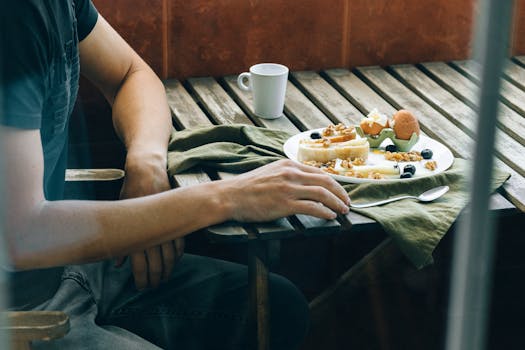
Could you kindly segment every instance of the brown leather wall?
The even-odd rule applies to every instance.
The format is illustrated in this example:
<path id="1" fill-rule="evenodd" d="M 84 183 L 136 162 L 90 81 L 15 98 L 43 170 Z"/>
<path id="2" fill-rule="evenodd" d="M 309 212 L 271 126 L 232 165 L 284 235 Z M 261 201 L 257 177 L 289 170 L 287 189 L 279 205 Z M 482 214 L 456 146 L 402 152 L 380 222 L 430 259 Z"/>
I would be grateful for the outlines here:
<path id="1" fill-rule="evenodd" d="M 514 23 L 513 33 L 512 48 L 512 55 L 525 55 L 525 0 L 515 0 Z"/>
<path id="2" fill-rule="evenodd" d="M 246 69 L 254 63 L 273 61 L 282 63 L 294 70 L 339 66 L 343 66 L 341 50 L 346 37 L 342 31 L 346 18 L 344 0 L 331 0 L 328 5 L 326 1 L 316 0 L 250 0 L 209 1 L 200 0 L 170 2 L 171 19 L 168 24 L 169 48 L 169 76 L 178 77 L 192 75 L 217 75 L 237 73 Z"/>
<path id="3" fill-rule="evenodd" d="M 235 74 L 245 70 L 255 62 L 274 61 L 287 65 L 293 70 L 380 65 L 440 60 L 464 59 L 469 58 L 475 0 L 397 0 L 381 1 L 359 0 L 215 0 L 116 0 L 110 1 L 94 0 L 98 9 L 121 34 L 145 59 L 162 78 L 182 78 L 193 76 Z M 514 35 L 512 41 L 514 54 L 523 54 L 525 50 L 525 0 L 516 0 Z"/>
<path id="4" fill-rule="evenodd" d="M 464 59 L 468 57 L 470 50 L 471 28 L 473 13 L 473 0 L 456 0 L 452 1 L 434 0 L 392 0 L 386 1 L 350 0 L 349 35 L 349 66 L 374 65 L 385 65 L 389 64 L 458 59 Z"/>
<path id="5" fill-rule="evenodd" d="M 163 44 L 163 31 L 165 27 L 165 22 L 163 15 L 165 11 L 163 7 L 164 0 L 94 0 L 93 2 L 99 11 L 105 18 L 119 33 L 152 67 L 160 76 L 162 74 L 164 45 Z"/>

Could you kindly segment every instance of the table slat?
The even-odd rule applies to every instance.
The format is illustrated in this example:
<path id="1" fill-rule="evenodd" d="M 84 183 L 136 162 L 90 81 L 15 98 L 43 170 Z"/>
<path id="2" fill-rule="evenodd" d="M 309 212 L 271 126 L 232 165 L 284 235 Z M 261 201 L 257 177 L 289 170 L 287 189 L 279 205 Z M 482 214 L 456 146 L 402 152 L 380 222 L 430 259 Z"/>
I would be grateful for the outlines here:
<path id="1" fill-rule="evenodd" d="M 346 69 L 332 69 L 326 71 L 327 78 L 334 87 L 354 105 L 361 110 L 363 114 L 368 114 L 372 108 L 376 108 L 383 113 L 390 117 L 398 110 L 387 102 L 370 87 L 353 73 Z"/>
<path id="2" fill-rule="evenodd" d="M 354 125 L 358 124 L 364 115 L 355 107 L 333 87 L 316 72 L 304 71 L 291 73 L 291 76 L 300 88 L 317 107 L 335 123 L 342 123 L 346 125 Z"/>
<path id="3" fill-rule="evenodd" d="M 504 72 L 505 78 L 521 89 L 525 91 L 525 67 L 523 67 L 517 64 L 513 61 L 509 61 L 506 67 Z"/>
<path id="4" fill-rule="evenodd" d="M 174 123 L 177 127 L 191 129 L 211 124 L 208 118 L 191 96 L 178 80 L 169 80 L 164 82 L 168 103 L 171 110 Z"/>
<path id="5" fill-rule="evenodd" d="M 322 128 L 332 123 L 331 120 L 322 113 L 301 91 L 290 82 L 288 82 L 286 95 L 285 112 L 293 123 L 298 126 L 302 131 L 311 129 Z"/>
<path id="6" fill-rule="evenodd" d="M 525 91 L 524 91 L 507 81 L 503 79 L 501 81 L 501 88 L 500 95 L 503 102 L 516 111 L 521 114 L 525 116 Z M 480 65 L 474 61 L 470 60 L 468 61 L 455 61 L 452 63 L 454 67 L 458 69 L 471 79 L 477 83 L 479 83 L 480 79 L 479 75 L 480 69 Z"/>
<path id="7" fill-rule="evenodd" d="M 299 214 L 295 216 L 300 222 L 302 226 L 301 232 L 308 236 L 316 236 L 328 234 L 332 234 L 335 232 L 341 231 L 341 224 L 336 220 L 327 220 L 318 218 L 312 216 Z M 350 223 L 344 223 L 348 225 Z"/>
<path id="8" fill-rule="evenodd" d="M 421 71 L 412 65 L 399 65 L 391 68 L 401 80 L 434 108 L 439 111 L 455 124 L 472 137 L 475 137 L 474 133 L 476 126 L 476 112 L 469 107 L 435 82 Z M 525 166 L 523 162 L 525 151 L 525 147 L 521 144 L 497 128 L 495 141 L 496 153 L 500 159 L 504 160 L 508 165 L 525 177 L 525 170 L 521 167 Z"/>
<path id="9" fill-rule="evenodd" d="M 446 64 L 441 62 L 433 62 L 419 65 L 421 69 L 434 80 L 448 91 L 471 107 L 475 108 L 478 88 L 473 82 Z M 498 126 L 508 134 L 522 144 L 525 144 L 525 119 L 519 114 L 502 103 L 499 103 Z"/>
<path id="10" fill-rule="evenodd" d="M 204 108 L 217 124 L 243 124 L 252 125 L 253 123 L 217 82 L 216 80 L 210 77 L 202 77 L 198 78 L 192 78 L 188 79 L 189 85 Z"/>
<path id="11" fill-rule="evenodd" d="M 514 60 L 520 64 L 521 65 L 525 67 L 525 56 L 517 56 L 513 57 L 513 59 Z"/>

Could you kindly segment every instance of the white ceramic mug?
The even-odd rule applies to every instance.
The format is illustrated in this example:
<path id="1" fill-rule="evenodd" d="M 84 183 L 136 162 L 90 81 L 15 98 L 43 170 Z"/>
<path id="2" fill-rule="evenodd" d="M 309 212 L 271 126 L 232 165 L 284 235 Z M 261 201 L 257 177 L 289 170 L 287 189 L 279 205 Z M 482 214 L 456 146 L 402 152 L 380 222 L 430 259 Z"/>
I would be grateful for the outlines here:
<path id="1" fill-rule="evenodd" d="M 251 66 L 248 72 L 241 73 L 238 77 L 237 81 L 239 88 L 245 91 L 252 91 L 254 108 L 255 115 L 262 118 L 269 119 L 274 119 L 283 115 L 285 96 L 289 69 L 284 65 L 272 63 L 262 63 Z M 249 82 L 246 85 L 245 81 Z"/>

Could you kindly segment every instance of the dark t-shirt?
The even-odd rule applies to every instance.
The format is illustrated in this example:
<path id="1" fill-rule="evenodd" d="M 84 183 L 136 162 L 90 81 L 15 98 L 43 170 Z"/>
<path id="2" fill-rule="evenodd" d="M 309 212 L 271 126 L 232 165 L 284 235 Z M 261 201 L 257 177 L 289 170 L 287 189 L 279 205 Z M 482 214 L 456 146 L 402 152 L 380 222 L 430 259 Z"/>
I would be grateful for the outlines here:
<path id="1" fill-rule="evenodd" d="M 97 21 L 98 14 L 90 0 L 13 0 L 2 1 L 1 22 L 1 71 L 2 85 L 0 91 L 0 123 L 6 126 L 24 129 L 36 129 L 40 130 L 44 160 L 44 171 L 43 186 L 46 199 L 55 200 L 62 198 L 67 155 L 68 122 L 78 93 L 79 63 L 78 42 L 82 40 L 90 33 Z M 48 298 L 53 294 L 60 281 L 61 268 L 11 273 L 13 305 L 35 305 Z"/>

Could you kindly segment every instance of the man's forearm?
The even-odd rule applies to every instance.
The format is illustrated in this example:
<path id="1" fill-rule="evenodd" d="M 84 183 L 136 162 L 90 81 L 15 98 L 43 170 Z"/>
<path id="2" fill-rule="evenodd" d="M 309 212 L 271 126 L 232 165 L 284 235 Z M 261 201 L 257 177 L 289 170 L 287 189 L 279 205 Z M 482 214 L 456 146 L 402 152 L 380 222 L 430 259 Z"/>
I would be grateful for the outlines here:
<path id="1" fill-rule="evenodd" d="M 217 181 L 195 187 L 186 187 L 146 197 L 117 201 L 44 201 L 22 215 L 15 216 L 20 220 L 12 221 L 5 227 L 12 265 L 18 269 L 29 269 L 89 262 L 124 255 L 174 239 L 210 225 L 224 221 L 231 217 L 230 210 L 224 197 L 227 192 Z"/>
<path id="2" fill-rule="evenodd" d="M 113 104 L 113 123 L 118 134 L 124 143 L 127 150 L 127 162 L 137 159 L 143 162 L 148 162 L 152 165 L 161 165 L 165 168 L 167 145 L 172 126 L 170 113 L 167 102 L 164 88 L 161 82 L 149 68 L 144 65 L 129 73 L 118 91 Z"/>

